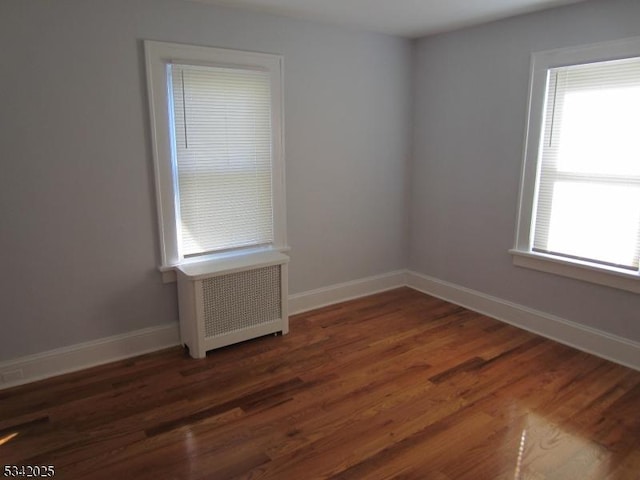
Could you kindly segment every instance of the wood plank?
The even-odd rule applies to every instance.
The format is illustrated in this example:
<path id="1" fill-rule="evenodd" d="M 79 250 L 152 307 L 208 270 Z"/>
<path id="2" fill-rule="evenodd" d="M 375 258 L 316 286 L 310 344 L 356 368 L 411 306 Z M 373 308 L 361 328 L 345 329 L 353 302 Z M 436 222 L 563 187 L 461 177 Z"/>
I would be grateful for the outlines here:
<path id="1" fill-rule="evenodd" d="M 291 318 L 291 333 L 283 337 L 265 337 L 209 352 L 205 360 L 191 360 L 179 347 L 38 382 L 0 392 L 0 456 L 5 464 L 53 464 L 58 478 L 217 479 L 286 479 L 293 478 L 463 480 L 492 479 L 596 479 L 639 480 L 640 464 L 640 373 L 567 347 L 405 287 L 308 312 Z"/>

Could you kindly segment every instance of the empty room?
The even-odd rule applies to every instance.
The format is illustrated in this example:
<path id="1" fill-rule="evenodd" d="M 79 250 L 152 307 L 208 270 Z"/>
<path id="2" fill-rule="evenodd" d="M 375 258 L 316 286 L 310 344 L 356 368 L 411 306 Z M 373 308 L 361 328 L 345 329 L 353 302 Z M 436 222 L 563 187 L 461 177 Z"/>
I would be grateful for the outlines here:
<path id="1" fill-rule="evenodd" d="M 0 472 L 4 478 L 123 479 L 196 479 L 639 480 L 640 472 L 640 0 L 0 0 L 0 130 L 0 248 L 4 273 L 0 291 Z"/>

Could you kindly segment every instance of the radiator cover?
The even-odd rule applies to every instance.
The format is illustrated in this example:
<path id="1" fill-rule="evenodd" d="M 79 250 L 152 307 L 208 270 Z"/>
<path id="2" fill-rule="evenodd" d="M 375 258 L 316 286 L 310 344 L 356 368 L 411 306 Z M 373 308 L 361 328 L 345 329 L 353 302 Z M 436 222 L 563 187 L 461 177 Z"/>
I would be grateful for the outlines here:
<path id="1" fill-rule="evenodd" d="M 188 347 L 191 355 L 195 358 L 204 358 L 208 350 L 228 345 L 271 333 L 288 333 L 287 296 L 287 267 L 288 257 L 279 253 L 272 252 L 206 263 L 180 266 L 177 273 L 180 316 L 180 328 L 182 343 Z"/>

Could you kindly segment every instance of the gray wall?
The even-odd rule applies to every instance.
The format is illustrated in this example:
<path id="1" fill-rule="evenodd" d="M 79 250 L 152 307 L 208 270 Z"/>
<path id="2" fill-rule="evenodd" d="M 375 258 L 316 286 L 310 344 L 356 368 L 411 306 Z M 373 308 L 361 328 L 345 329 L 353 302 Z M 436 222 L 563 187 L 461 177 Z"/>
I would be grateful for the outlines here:
<path id="1" fill-rule="evenodd" d="M 414 159 L 411 168 L 410 267 L 419 272 L 638 341 L 640 337 L 640 296 L 630 293 L 513 266 L 507 250 L 513 246 L 526 116 L 530 53 L 536 51 L 640 35 L 640 3 L 636 0 L 600 0 L 541 12 L 416 41 L 414 90 L 415 108 L 414 131 Z"/>
<path id="2" fill-rule="evenodd" d="M 640 1 L 603 0 L 552 10 L 424 39 L 413 43 L 392 37 L 175 0 L 4 0 L 0 1 L 0 42 L 4 59 L 0 64 L 0 209 L 3 276 L 0 287 L 0 360 L 177 321 L 175 284 L 161 284 L 153 175 L 141 39 L 153 39 L 277 53 L 285 56 L 285 88 L 288 230 L 291 247 L 290 289 L 294 293 L 403 268 L 408 264 L 416 271 L 640 341 L 639 296 L 547 274 L 513 267 L 507 250 L 512 247 L 522 152 L 530 55 L 532 51 L 640 35 Z M 415 111 L 411 143 L 411 109 Z"/>
<path id="3" fill-rule="evenodd" d="M 158 270 L 159 252 L 146 94 L 141 39 L 152 39 L 276 53 L 285 56 L 286 165 L 289 242 L 291 246 L 290 291 L 294 293 L 406 267 L 406 167 L 409 151 L 410 123 L 411 43 L 397 38 L 176 0 L 1 0 L 0 5 L 0 147 L 1 151 L 0 200 L 2 271 L 0 291 L 0 360 L 177 321 L 176 286 L 162 284 Z"/>

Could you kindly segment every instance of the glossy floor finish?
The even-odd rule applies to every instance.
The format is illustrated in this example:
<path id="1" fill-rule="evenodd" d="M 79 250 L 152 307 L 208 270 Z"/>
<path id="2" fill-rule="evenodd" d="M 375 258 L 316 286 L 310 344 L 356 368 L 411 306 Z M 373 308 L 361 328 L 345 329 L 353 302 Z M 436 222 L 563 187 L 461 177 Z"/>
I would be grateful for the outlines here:
<path id="1" fill-rule="evenodd" d="M 108 479 L 388 479 L 479 480 L 490 479 L 640 479 L 640 373 L 544 339 L 407 288 L 403 288 L 292 317 L 289 336 L 266 337 L 209 353 L 205 360 L 192 360 L 177 348 L 0 392 L 0 464 L 54 465 L 57 478 Z"/>

